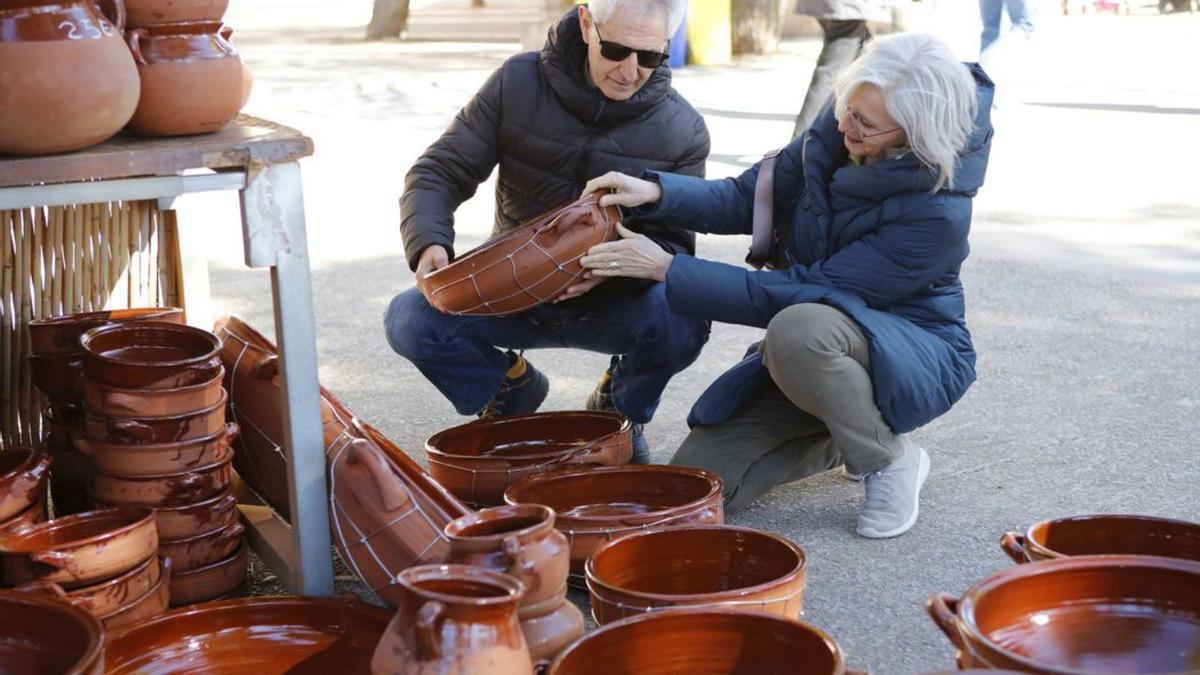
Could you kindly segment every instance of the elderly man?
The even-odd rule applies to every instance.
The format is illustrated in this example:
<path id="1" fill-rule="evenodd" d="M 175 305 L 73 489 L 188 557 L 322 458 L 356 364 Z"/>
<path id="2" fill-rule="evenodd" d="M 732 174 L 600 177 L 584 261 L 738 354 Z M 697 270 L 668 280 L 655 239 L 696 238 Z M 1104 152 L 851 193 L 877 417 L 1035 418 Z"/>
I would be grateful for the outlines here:
<path id="1" fill-rule="evenodd" d="M 635 175 L 650 169 L 702 177 L 710 140 L 703 118 L 671 87 L 671 74 L 666 62 L 670 37 L 681 23 L 686 0 L 593 0 L 589 6 L 572 9 L 550 32 L 543 50 L 514 56 L 498 69 L 410 170 L 401 202 L 401 229 L 409 265 L 420 276 L 447 265 L 454 256 L 454 211 L 498 165 L 494 233 L 499 233 L 577 197 L 588 180 L 614 170 Z M 568 347 L 615 355 L 587 402 L 587 408 L 616 410 L 634 423 L 634 462 L 648 462 L 649 449 L 641 429 L 651 419 L 669 379 L 694 361 L 708 337 L 709 322 L 672 313 L 667 305 L 663 284 L 639 280 L 594 278 L 572 286 L 553 302 L 515 316 L 487 318 L 450 316 L 433 309 L 415 287 L 394 297 L 384 319 L 390 347 L 413 363 L 463 414 L 484 417 L 533 413 L 547 396 L 550 380 L 514 350 Z M 628 218 L 624 225 L 647 236 L 668 253 L 692 253 L 695 235 L 678 229 Z"/>

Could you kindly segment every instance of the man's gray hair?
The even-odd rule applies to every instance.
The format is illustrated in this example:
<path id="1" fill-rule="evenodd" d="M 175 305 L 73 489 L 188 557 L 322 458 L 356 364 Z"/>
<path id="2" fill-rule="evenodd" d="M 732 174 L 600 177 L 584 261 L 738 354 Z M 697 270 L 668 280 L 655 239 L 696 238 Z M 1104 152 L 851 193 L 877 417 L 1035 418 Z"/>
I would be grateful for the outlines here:
<path id="1" fill-rule="evenodd" d="M 610 19 L 618 7 L 663 17 L 666 19 L 667 38 L 672 37 L 684 21 L 687 4 L 687 0 L 590 0 L 588 7 L 598 24 L 603 24 Z"/>
<path id="2" fill-rule="evenodd" d="M 921 161 L 938 174 L 935 192 L 946 185 L 953 186 L 958 156 L 966 147 L 972 134 L 978 106 L 975 80 L 966 66 L 957 59 L 946 44 L 935 36 L 919 34 L 899 34 L 876 39 L 867 44 L 861 56 L 844 70 L 837 80 L 835 114 L 840 121 L 845 118 L 848 98 L 863 84 L 872 84 L 880 90 L 888 113 L 906 132 L 910 148 Z"/>

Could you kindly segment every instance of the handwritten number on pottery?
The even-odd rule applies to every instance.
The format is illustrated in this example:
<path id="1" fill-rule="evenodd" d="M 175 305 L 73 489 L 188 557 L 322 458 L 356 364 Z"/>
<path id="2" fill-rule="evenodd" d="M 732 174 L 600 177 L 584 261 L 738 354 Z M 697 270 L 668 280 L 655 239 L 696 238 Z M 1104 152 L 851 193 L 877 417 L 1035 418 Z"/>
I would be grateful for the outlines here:
<path id="1" fill-rule="evenodd" d="M 67 29 L 68 33 L 67 38 L 71 40 L 78 40 L 83 39 L 83 36 L 78 33 L 76 25 L 70 21 L 63 21 L 58 26 L 59 29 Z"/>
<path id="2" fill-rule="evenodd" d="M 67 37 L 70 40 L 98 39 L 104 36 L 115 34 L 113 29 L 106 21 L 99 21 L 99 28 L 89 19 L 86 18 L 81 20 L 78 26 L 72 21 L 63 21 L 57 26 L 61 30 L 68 30 Z M 85 33 L 80 33 L 81 29 Z"/>

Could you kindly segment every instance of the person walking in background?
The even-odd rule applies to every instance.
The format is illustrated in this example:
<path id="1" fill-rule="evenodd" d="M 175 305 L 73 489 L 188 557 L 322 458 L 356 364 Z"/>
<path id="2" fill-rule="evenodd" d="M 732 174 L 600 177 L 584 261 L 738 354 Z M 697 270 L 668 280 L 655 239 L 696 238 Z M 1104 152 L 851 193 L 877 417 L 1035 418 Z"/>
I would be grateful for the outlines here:
<path id="1" fill-rule="evenodd" d="M 890 22 L 891 18 L 888 0 L 799 0 L 796 10 L 798 14 L 814 16 L 820 24 L 823 34 L 823 45 L 792 134 L 792 139 L 798 138 L 812 123 L 830 98 L 838 74 L 860 54 L 863 46 L 872 37 L 866 21 Z"/>
<path id="2" fill-rule="evenodd" d="M 1032 8 L 1029 0 L 980 0 L 980 12 L 983 25 L 980 50 L 981 54 L 987 51 L 1000 36 L 1000 28 L 1003 14 L 1006 10 L 1013 30 L 1020 30 L 1027 36 L 1033 33 L 1034 27 L 1032 20 Z"/>

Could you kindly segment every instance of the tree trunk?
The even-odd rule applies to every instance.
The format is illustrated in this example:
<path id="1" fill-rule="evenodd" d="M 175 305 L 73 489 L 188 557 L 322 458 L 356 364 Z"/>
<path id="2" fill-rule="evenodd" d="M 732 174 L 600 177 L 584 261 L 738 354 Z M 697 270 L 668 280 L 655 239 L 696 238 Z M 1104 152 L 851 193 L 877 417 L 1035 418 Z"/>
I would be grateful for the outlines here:
<path id="1" fill-rule="evenodd" d="M 775 52 L 778 48 L 782 33 L 783 23 L 781 0 L 738 0 L 732 3 L 732 50 L 735 55 L 750 54 L 766 54 Z"/>
<path id="2" fill-rule="evenodd" d="M 406 30 L 409 13 L 410 0 L 374 0 L 373 16 L 367 30 L 367 40 L 378 40 L 390 37 L 401 37 Z"/>

